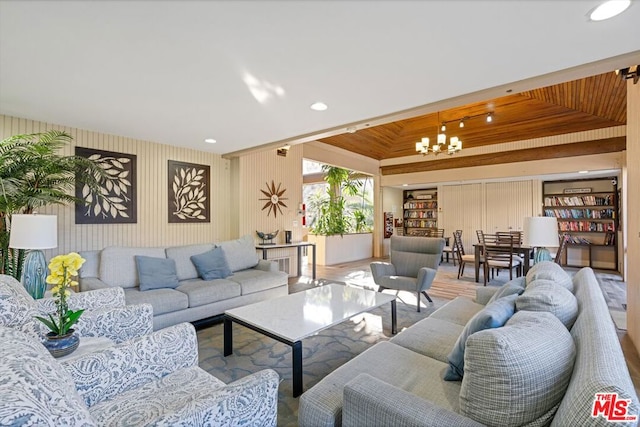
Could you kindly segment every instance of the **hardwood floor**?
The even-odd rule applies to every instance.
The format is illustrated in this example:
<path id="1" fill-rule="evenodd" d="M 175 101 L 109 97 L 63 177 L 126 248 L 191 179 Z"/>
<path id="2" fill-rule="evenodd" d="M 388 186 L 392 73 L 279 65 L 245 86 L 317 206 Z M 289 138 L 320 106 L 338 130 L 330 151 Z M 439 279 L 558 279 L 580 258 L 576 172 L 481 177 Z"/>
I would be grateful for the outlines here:
<path id="1" fill-rule="evenodd" d="M 463 277 L 458 281 L 457 276 L 458 267 L 446 262 L 440 266 L 432 287 L 428 292 L 430 296 L 452 299 L 461 295 L 475 297 L 475 291 L 478 286 L 483 286 L 482 283 L 475 283 L 473 265 L 466 265 Z M 317 278 L 355 284 L 373 289 L 377 289 L 372 277 L 369 265 L 373 261 L 384 261 L 384 259 L 370 259 L 329 266 L 317 266 Z M 607 288 L 602 290 L 609 304 L 620 305 L 626 303 L 626 285 L 619 276 L 610 272 L 603 272 L 595 271 L 601 285 Z M 640 356 L 630 339 L 625 330 L 618 329 L 618 334 L 629 371 L 637 393 L 640 397 Z M 311 286 L 315 283 L 311 276 L 311 268 L 303 261 L 302 276 L 289 279 L 290 286 L 297 284 Z M 508 280 L 508 274 L 504 271 L 494 280 L 488 285 L 500 285 Z M 415 304 L 415 300 L 404 302 L 410 304 Z M 423 297 L 422 302 L 426 302 Z"/>

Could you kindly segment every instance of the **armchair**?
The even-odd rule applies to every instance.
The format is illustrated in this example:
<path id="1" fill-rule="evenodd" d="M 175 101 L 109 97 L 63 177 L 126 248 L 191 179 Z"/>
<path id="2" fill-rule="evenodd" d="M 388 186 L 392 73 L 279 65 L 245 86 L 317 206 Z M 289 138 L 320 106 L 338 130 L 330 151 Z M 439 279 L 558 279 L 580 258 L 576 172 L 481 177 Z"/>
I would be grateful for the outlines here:
<path id="1" fill-rule="evenodd" d="M 420 312 L 420 295 L 423 294 L 429 302 L 433 302 L 426 291 L 430 288 L 434 279 L 441 259 L 445 241 L 441 238 L 398 236 L 392 236 L 390 242 L 390 262 L 375 262 L 370 265 L 374 281 L 379 287 L 378 291 L 381 292 L 386 289 L 391 289 L 417 292 L 417 311 Z"/>
<path id="2" fill-rule="evenodd" d="M 277 416 L 277 396 L 279 381 L 277 373 L 268 369 L 250 375 L 227 385 L 198 367 L 197 339 L 194 327 L 186 322 L 108 348 L 83 355 L 72 362 L 61 362 L 53 358 L 36 339 L 15 329 L 0 326 L 0 360 L 4 360 L 0 367 L 0 419 L 11 425 L 80 425 L 84 426 L 121 425 L 193 426 L 246 425 L 276 426 Z"/>
<path id="3" fill-rule="evenodd" d="M 124 291 L 120 288 L 110 288 L 73 294 L 68 299 L 69 308 L 73 310 L 86 309 L 74 327 L 80 337 L 103 337 L 117 343 L 151 333 L 153 329 L 153 317 L 152 308 L 150 304 L 125 305 Z M 46 298 L 35 300 L 28 294 L 20 282 L 8 275 L 0 275 L 0 325 L 20 330 L 34 337 L 39 338 L 47 332 L 46 327 L 34 317 L 43 316 L 55 312 L 55 306 L 53 298 Z"/>

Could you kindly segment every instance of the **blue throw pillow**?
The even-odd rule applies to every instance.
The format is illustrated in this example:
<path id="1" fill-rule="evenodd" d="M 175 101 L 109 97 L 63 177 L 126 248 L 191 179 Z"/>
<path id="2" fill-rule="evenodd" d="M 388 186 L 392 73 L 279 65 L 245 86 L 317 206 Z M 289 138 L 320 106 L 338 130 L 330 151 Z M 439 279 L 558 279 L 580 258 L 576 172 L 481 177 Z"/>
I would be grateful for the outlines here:
<path id="1" fill-rule="evenodd" d="M 487 303 L 487 305 L 493 302 L 498 299 L 509 295 L 516 294 L 520 295 L 524 292 L 525 288 L 525 277 L 521 276 L 510 281 L 501 286 L 499 290 L 491 297 Z"/>
<path id="2" fill-rule="evenodd" d="M 501 327 L 513 316 L 515 309 L 515 302 L 519 295 L 516 293 L 508 296 L 504 296 L 487 305 L 470 319 L 465 326 L 453 348 L 448 356 L 449 367 L 445 370 L 444 380 L 451 381 L 457 381 L 461 380 L 464 374 L 464 353 L 467 338 L 474 333 L 482 330 Z"/>
<path id="3" fill-rule="evenodd" d="M 176 288 L 179 284 L 177 276 L 175 261 L 173 259 L 142 256 L 135 256 L 135 259 L 138 271 L 138 277 L 141 291 L 163 288 Z"/>
<path id="4" fill-rule="evenodd" d="M 223 279 L 233 274 L 228 264 L 224 251 L 221 247 L 217 247 L 202 254 L 191 256 L 190 258 L 196 268 L 200 277 L 205 280 Z"/>

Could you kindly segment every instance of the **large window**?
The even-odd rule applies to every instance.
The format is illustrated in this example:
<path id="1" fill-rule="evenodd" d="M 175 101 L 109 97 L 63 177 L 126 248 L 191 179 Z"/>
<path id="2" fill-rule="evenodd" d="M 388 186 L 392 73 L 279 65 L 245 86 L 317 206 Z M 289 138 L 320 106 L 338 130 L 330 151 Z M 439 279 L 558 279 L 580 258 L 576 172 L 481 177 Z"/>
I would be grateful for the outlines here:
<path id="1" fill-rule="evenodd" d="M 354 191 L 342 191 L 340 195 L 344 198 L 343 209 L 343 215 L 348 225 L 345 232 L 370 232 L 373 227 L 373 180 L 370 176 L 353 171 L 349 171 L 349 184 Z M 316 227 L 323 207 L 328 205 L 330 200 L 329 192 L 330 188 L 329 184 L 324 178 L 323 164 L 304 159 L 303 164 L 303 173 L 305 180 L 303 187 L 303 201 L 306 207 L 307 226 L 312 230 Z"/>

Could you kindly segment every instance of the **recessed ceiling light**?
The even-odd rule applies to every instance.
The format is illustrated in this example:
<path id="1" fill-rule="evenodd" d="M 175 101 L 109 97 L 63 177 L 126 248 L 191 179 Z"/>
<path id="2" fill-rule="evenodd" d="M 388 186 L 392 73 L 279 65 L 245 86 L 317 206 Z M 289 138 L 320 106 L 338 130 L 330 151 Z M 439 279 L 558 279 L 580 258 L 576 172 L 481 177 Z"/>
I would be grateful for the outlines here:
<path id="1" fill-rule="evenodd" d="M 587 170 L 582 170 L 577 172 L 580 174 L 586 174 L 590 172 Z"/>
<path id="2" fill-rule="evenodd" d="M 210 143 L 212 144 L 218 142 L 215 139 L 211 138 L 207 138 L 203 140 L 205 141 L 203 142 Z"/>
<path id="3" fill-rule="evenodd" d="M 631 5 L 631 0 L 610 0 L 601 4 L 594 9 L 589 13 L 589 18 L 593 21 L 600 21 L 608 19 L 613 17 L 621 13 L 627 9 Z"/>
<path id="4" fill-rule="evenodd" d="M 402 184 L 403 187 L 407 187 L 409 185 L 407 184 Z"/>
<path id="5" fill-rule="evenodd" d="M 323 111 L 327 110 L 328 106 L 324 103 L 322 102 L 315 102 L 309 107 L 313 110 L 318 111 Z"/>

